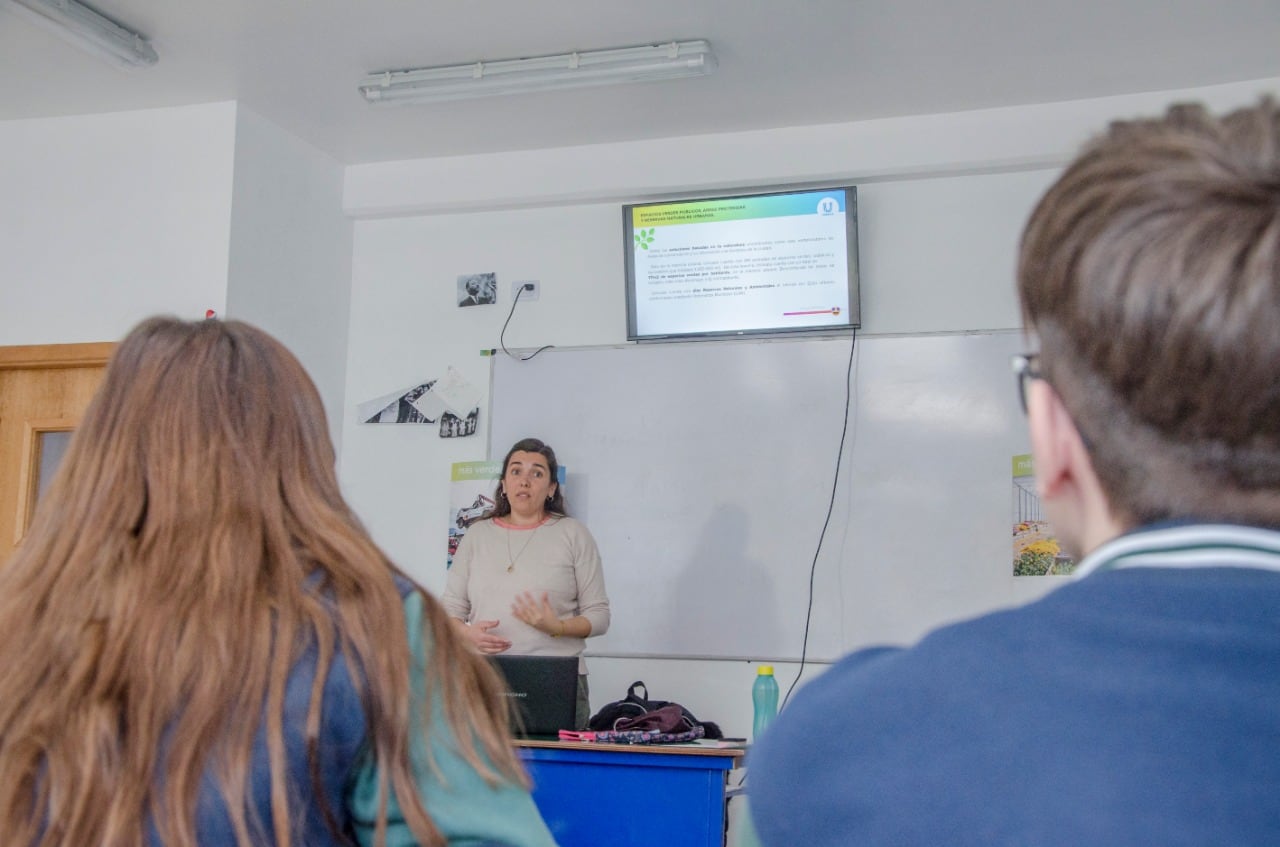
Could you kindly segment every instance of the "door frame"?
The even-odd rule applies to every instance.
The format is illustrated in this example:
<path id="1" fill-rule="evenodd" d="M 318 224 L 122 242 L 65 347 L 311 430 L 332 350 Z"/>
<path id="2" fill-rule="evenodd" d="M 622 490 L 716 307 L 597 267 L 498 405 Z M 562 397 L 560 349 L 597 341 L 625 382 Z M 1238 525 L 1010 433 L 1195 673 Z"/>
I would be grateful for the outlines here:
<path id="1" fill-rule="evenodd" d="M 85 343 L 7 346 L 0 346 L 0 370 L 32 370 L 95 367 L 105 366 L 117 346 L 116 342 L 91 342 Z M 35 472 L 40 433 L 47 431 L 66 431 L 74 429 L 79 420 L 68 418 L 26 421 L 22 450 L 23 459 L 18 481 L 17 510 L 15 517 L 15 544 L 24 536 L 33 511 L 38 476 Z"/>
<path id="2" fill-rule="evenodd" d="M 0 346 L 0 370 L 17 369 L 65 368 L 97 366 L 106 364 L 117 346 L 117 342 L 92 342 L 86 343 L 7 346 Z"/>

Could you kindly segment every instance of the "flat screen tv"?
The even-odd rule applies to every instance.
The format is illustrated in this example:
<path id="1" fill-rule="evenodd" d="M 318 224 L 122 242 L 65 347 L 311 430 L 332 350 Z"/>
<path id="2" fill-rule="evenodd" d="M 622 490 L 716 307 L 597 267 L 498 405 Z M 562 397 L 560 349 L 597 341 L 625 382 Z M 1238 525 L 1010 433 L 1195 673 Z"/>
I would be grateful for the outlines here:
<path id="1" fill-rule="evenodd" d="M 629 341 L 690 339 L 807 332 L 836 332 L 860 327 L 856 187 L 849 186 L 709 197 L 623 206 Z"/>

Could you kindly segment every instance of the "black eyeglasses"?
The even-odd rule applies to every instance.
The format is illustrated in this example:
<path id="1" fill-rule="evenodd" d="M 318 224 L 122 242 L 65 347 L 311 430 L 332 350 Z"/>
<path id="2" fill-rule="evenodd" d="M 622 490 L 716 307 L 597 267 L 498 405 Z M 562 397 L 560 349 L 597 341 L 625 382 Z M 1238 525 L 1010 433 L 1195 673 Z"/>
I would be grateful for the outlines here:
<path id="1" fill-rule="evenodd" d="M 1029 381 L 1043 379 L 1043 375 L 1039 367 L 1039 354 L 1033 353 L 1013 355 L 1011 362 L 1012 367 L 1017 383 L 1019 402 L 1023 413 L 1027 414 L 1027 385 Z"/>

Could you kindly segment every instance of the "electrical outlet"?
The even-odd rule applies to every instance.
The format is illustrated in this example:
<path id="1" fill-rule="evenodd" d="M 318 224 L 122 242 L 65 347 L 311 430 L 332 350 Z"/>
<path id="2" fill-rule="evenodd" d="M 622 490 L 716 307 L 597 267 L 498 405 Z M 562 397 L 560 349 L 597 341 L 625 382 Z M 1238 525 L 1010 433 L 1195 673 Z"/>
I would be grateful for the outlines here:
<path id="1" fill-rule="evenodd" d="M 540 282 L 536 280 L 523 280 L 512 283 L 512 292 L 513 302 L 518 293 L 520 303 L 539 299 L 540 293 Z"/>

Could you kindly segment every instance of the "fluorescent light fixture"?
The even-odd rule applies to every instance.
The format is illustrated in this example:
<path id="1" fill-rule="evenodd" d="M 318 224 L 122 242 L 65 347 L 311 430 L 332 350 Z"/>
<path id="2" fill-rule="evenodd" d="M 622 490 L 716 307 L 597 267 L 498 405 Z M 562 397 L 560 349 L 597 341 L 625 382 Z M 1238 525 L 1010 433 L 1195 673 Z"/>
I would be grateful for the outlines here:
<path id="1" fill-rule="evenodd" d="M 670 79 L 710 74 L 718 66 L 710 45 L 705 39 L 655 45 L 588 51 L 538 57 L 492 61 L 413 70 L 387 71 L 369 75 L 359 85 L 360 92 L 370 104 L 420 104 L 539 91 Z"/>
<path id="2" fill-rule="evenodd" d="M 145 37 L 120 25 L 91 8 L 75 0 L 10 0 L 5 5 L 34 23 L 79 47 L 126 68 L 148 67 L 158 62 L 158 55 Z"/>

